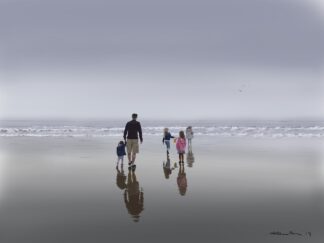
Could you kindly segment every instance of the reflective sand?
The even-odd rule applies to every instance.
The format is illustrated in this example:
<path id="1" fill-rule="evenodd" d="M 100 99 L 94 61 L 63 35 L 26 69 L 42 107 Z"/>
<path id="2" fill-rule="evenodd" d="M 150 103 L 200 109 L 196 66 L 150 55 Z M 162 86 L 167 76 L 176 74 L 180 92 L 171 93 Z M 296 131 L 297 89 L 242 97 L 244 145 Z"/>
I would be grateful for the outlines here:
<path id="1" fill-rule="evenodd" d="M 117 170 L 115 150 L 119 138 L 1 138 L 1 162 L 0 173 L 1 177 L 0 198 L 0 232 L 1 242 L 11 243 L 84 242 L 255 242 L 320 242 L 324 239 L 323 186 L 323 169 L 321 152 L 322 144 L 320 140 L 297 139 L 293 140 L 227 139 L 219 139 L 212 137 L 195 137 L 192 152 L 182 168 L 177 163 L 177 156 L 173 145 L 169 162 L 159 136 L 146 137 L 137 161 L 137 170 L 129 172 L 125 164 L 123 172 L 120 166 Z"/>

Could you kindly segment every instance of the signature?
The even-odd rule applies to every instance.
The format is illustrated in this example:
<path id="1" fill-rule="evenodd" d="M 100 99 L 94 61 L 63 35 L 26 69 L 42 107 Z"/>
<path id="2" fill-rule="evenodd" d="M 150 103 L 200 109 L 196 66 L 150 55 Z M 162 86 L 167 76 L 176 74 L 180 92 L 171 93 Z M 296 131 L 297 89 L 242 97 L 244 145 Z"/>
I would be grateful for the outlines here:
<path id="1" fill-rule="evenodd" d="M 312 233 L 310 232 L 301 233 L 290 231 L 288 233 L 284 233 L 279 231 L 273 231 L 269 233 L 272 235 L 278 235 L 282 236 L 295 235 L 300 236 L 311 237 Z"/>

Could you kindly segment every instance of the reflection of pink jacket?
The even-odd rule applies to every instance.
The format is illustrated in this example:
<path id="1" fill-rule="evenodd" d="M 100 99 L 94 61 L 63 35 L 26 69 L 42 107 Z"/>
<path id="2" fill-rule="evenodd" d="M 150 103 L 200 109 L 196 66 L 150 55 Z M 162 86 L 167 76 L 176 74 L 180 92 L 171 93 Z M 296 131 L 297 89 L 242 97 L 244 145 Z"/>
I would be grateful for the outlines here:
<path id="1" fill-rule="evenodd" d="M 183 152 L 184 154 L 186 147 L 186 139 L 180 138 L 178 138 L 176 142 L 176 148 L 178 152 Z"/>
<path id="2" fill-rule="evenodd" d="M 177 183 L 180 189 L 181 188 L 186 189 L 187 187 L 187 181 L 186 174 L 184 173 L 180 175 L 179 175 L 177 179 Z"/>

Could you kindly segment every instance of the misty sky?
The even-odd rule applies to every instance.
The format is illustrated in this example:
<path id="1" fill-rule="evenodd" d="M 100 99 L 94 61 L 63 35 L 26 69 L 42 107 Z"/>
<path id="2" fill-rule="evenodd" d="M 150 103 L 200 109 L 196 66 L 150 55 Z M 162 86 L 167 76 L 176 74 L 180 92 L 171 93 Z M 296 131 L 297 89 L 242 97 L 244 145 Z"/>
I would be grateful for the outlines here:
<path id="1" fill-rule="evenodd" d="M 132 112 L 137 112 L 143 118 L 220 118 L 267 119 L 324 118 L 323 86 L 324 42 L 324 4 L 319 0 L 292 1 L 284 0 L 165 0 L 161 1 L 147 0 L 90 1 L 76 0 L 0 0 L 0 118 L 110 118 L 129 117 Z"/>

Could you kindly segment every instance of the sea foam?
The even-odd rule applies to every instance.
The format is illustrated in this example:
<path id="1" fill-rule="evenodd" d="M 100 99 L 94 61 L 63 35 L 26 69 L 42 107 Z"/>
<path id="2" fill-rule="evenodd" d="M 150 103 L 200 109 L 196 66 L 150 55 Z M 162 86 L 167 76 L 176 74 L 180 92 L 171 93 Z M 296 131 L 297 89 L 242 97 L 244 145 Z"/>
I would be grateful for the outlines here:
<path id="1" fill-rule="evenodd" d="M 198 125 L 193 127 L 195 136 L 205 136 L 228 137 L 240 137 L 263 138 L 272 138 L 276 139 L 281 138 L 320 138 L 324 137 L 324 126 L 299 126 L 289 125 L 285 124 L 284 126 L 259 124 L 254 126 L 238 125 L 229 126 L 208 124 L 205 126 Z M 15 126 L 8 124 L 6 126 L 0 127 L 0 137 L 18 137 L 22 136 L 33 137 L 107 137 L 111 136 L 122 137 L 124 129 L 124 127 L 118 126 L 98 126 L 98 124 L 85 126 L 75 125 L 33 125 L 31 124 Z M 154 126 L 144 126 L 142 128 L 144 136 L 162 136 L 164 127 L 160 125 Z M 176 126 L 174 125 L 169 127 L 170 132 L 174 135 L 178 134 L 180 130 L 185 130 L 186 126 Z"/>

